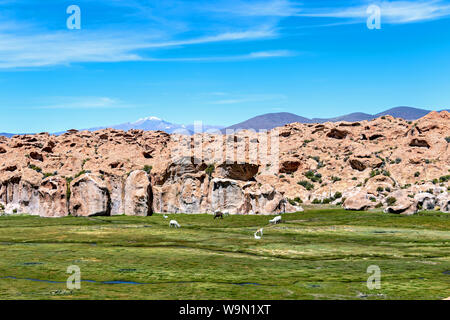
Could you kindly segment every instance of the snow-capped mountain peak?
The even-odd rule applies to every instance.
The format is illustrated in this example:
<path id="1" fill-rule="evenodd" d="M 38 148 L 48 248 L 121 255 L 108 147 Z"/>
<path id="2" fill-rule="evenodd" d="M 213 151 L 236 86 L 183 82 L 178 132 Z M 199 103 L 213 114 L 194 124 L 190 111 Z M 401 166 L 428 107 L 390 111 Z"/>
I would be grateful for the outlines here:
<path id="1" fill-rule="evenodd" d="M 155 116 L 151 116 L 142 118 L 134 122 L 128 122 L 111 126 L 107 126 L 91 128 L 86 130 L 94 131 L 101 129 L 110 128 L 114 129 L 127 131 L 131 129 L 137 129 L 147 131 L 163 131 L 169 133 L 174 133 L 187 134 L 189 135 L 194 133 L 194 125 L 190 124 L 176 124 L 168 122 Z M 224 127 L 220 126 L 215 126 L 203 125 L 202 131 L 213 129 L 220 129 Z"/>
<path id="2" fill-rule="evenodd" d="M 147 121 L 163 121 L 163 120 L 157 117 L 153 116 L 148 116 L 150 117 L 141 118 L 135 122 L 133 123 L 137 123 Z"/>

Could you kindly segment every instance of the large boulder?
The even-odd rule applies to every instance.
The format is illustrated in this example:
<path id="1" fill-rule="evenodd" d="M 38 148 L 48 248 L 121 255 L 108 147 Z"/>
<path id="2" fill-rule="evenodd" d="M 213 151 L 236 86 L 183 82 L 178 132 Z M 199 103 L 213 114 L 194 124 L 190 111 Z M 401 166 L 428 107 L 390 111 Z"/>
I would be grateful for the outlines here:
<path id="1" fill-rule="evenodd" d="M 14 214 L 19 214 L 24 212 L 20 211 L 22 210 L 21 206 L 19 204 L 15 203 L 11 203 L 7 204 L 4 210 L 4 214 L 5 213 L 9 215 Z"/>
<path id="2" fill-rule="evenodd" d="M 388 195 L 384 200 L 385 205 L 387 205 L 384 211 L 386 213 L 392 213 L 406 215 L 412 215 L 418 212 L 418 202 L 414 198 L 408 197 L 408 194 L 403 190 L 397 190 Z"/>
<path id="3" fill-rule="evenodd" d="M 450 197 L 449 193 L 445 192 L 443 192 L 437 196 L 437 202 L 439 207 L 442 212 L 450 213 Z"/>
<path id="4" fill-rule="evenodd" d="M 203 172 L 199 172 L 197 173 L 189 173 L 185 174 L 175 182 L 169 181 L 162 186 L 157 185 L 153 187 L 153 208 L 154 212 L 185 213 L 202 213 L 209 212 L 209 177 Z"/>
<path id="5" fill-rule="evenodd" d="M 26 168 L 28 169 L 23 170 L 22 174 L 10 174 L 6 179 L 2 181 L 0 191 L 0 199 L 5 205 L 5 213 L 10 214 L 22 214 L 39 215 L 39 194 L 38 189 L 42 179 L 42 175 L 33 170 Z"/>
<path id="6" fill-rule="evenodd" d="M 354 169 L 360 171 L 364 171 L 367 167 L 367 165 L 362 161 L 358 159 L 350 159 L 349 162 L 350 166 Z"/>
<path id="7" fill-rule="evenodd" d="M 339 139 L 345 139 L 349 133 L 349 131 L 345 130 L 341 130 L 334 128 L 328 132 L 326 136 L 330 138 Z"/>
<path id="8" fill-rule="evenodd" d="M 211 181 L 210 192 L 211 211 L 219 210 L 231 214 L 240 214 L 247 213 L 249 209 L 245 202 L 245 195 L 243 190 L 235 180 L 227 179 L 222 179 L 216 178 Z"/>
<path id="9" fill-rule="evenodd" d="M 42 217 L 62 217 L 68 215 L 68 193 L 67 184 L 66 180 L 60 177 L 50 177 L 43 180 L 38 190 L 39 196 L 39 206 L 37 212 L 38 215 Z"/>
<path id="10" fill-rule="evenodd" d="M 180 157 L 176 159 L 168 165 L 162 177 L 158 178 L 158 184 L 161 185 L 168 181 L 169 182 L 175 182 L 182 178 L 183 175 L 188 174 L 192 174 L 206 169 L 206 165 L 202 163 L 197 159 L 193 157 L 183 156 L 185 157 Z"/>
<path id="11" fill-rule="evenodd" d="M 112 216 L 117 215 L 121 215 L 125 213 L 124 204 L 125 183 L 125 179 L 123 176 L 110 174 L 110 175 L 105 176 L 106 185 L 108 190 L 109 190 L 111 202 L 111 211 L 110 213 Z"/>
<path id="12" fill-rule="evenodd" d="M 301 206 L 295 205 L 293 205 L 288 202 L 287 202 L 284 209 L 284 213 L 292 213 L 303 212 L 304 210 Z"/>
<path id="13" fill-rule="evenodd" d="M 145 171 L 139 170 L 130 173 L 125 183 L 125 188 L 124 205 L 125 215 L 138 216 L 148 216 L 153 214 L 152 207 L 153 196 L 151 184 L 148 174 Z"/>
<path id="14" fill-rule="evenodd" d="M 288 204 L 287 200 L 283 196 L 280 192 L 276 191 L 274 187 L 268 184 L 264 184 L 258 188 L 254 183 L 252 188 L 248 187 L 245 191 L 245 203 L 246 213 L 263 214 L 274 214 L 285 213 L 287 209 L 290 211 L 295 212 L 300 211 L 292 207 L 285 208 Z"/>
<path id="15" fill-rule="evenodd" d="M 279 172 L 282 173 L 292 174 L 293 173 L 297 171 L 301 164 L 301 162 L 297 159 L 287 159 L 282 161 L 281 160 Z"/>
<path id="16" fill-rule="evenodd" d="M 204 174 L 198 173 L 200 174 L 186 174 L 183 178 L 180 186 L 179 187 L 179 193 L 178 202 L 181 212 L 192 213 L 197 213 L 204 212 L 205 210 L 206 199 L 208 194 L 208 184 L 209 178 Z"/>
<path id="17" fill-rule="evenodd" d="M 435 196 L 432 194 L 426 192 L 422 192 L 415 195 L 414 198 L 417 202 L 422 208 L 424 210 L 433 210 L 436 206 L 436 196 Z"/>
<path id="18" fill-rule="evenodd" d="M 350 160 L 349 158 L 349 163 L 352 168 L 359 171 L 363 171 L 367 168 L 371 168 L 373 169 L 378 168 L 382 166 L 383 162 L 382 160 L 372 155 L 371 153 L 367 152 L 360 152 L 356 154 Z"/>
<path id="19" fill-rule="evenodd" d="M 374 203 L 370 201 L 369 196 L 367 193 L 361 191 L 353 194 L 347 197 L 343 204 L 344 210 L 361 211 L 366 210 L 370 208 Z"/>
<path id="20" fill-rule="evenodd" d="M 73 181 L 70 186 L 71 194 L 69 209 L 72 216 L 95 216 L 110 215 L 111 209 L 111 201 L 109 192 L 103 180 L 96 176 L 91 174 L 84 174 Z"/>
<path id="21" fill-rule="evenodd" d="M 415 138 L 416 139 L 412 139 L 408 146 L 415 147 L 430 148 L 430 144 L 427 141 L 423 139 L 419 139 Z"/>

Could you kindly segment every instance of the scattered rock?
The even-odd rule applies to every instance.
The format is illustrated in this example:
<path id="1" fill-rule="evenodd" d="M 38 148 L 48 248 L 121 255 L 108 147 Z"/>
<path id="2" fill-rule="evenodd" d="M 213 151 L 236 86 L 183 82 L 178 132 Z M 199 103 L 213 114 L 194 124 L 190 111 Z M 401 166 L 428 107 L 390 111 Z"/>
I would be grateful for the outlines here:
<path id="1" fill-rule="evenodd" d="M 337 139 L 345 139 L 349 133 L 349 132 L 345 130 L 341 130 L 334 128 L 327 134 L 327 137 Z"/>
<path id="2" fill-rule="evenodd" d="M 386 213 L 390 213 L 406 215 L 412 215 L 418 212 L 418 201 L 413 198 L 408 197 L 407 193 L 403 190 L 397 190 L 387 196 L 385 200 L 385 203 L 387 206 L 384 211 Z M 390 200 L 392 200 L 391 202 L 390 204 Z"/>
<path id="3" fill-rule="evenodd" d="M 429 143 L 425 140 L 421 139 L 418 139 L 414 138 L 409 144 L 409 146 L 413 147 L 417 147 L 430 148 L 430 147 Z"/>
<path id="4" fill-rule="evenodd" d="M 282 173 L 292 174 L 292 173 L 296 172 L 301 164 L 302 163 L 298 160 L 294 159 L 290 159 L 288 160 L 282 161 L 280 164 L 280 168 L 279 172 Z"/>
<path id="5" fill-rule="evenodd" d="M 357 159 L 350 159 L 349 162 L 350 166 L 354 169 L 360 171 L 364 171 L 367 167 L 363 162 Z"/>
<path id="6" fill-rule="evenodd" d="M 366 210 L 375 205 L 374 204 L 374 203 L 370 201 L 369 196 L 367 193 L 363 192 L 357 192 L 352 195 L 346 198 L 346 199 L 343 204 L 345 210 L 361 211 Z"/>
<path id="7" fill-rule="evenodd" d="M 436 198 L 433 194 L 427 193 L 423 192 L 425 193 L 420 193 L 415 195 L 414 198 L 418 203 L 420 205 L 421 205 L 423 210 L 432 210 L 435 208 L 436 204 Z"/>
<path id="8" fill-rule="evenodd" d="M 30 152 L 30 158 L 38 161 L 44 161 L 44 159 L 42 155 L 43 154 L 41 154 L 37 152 L 34 151 Z"/>

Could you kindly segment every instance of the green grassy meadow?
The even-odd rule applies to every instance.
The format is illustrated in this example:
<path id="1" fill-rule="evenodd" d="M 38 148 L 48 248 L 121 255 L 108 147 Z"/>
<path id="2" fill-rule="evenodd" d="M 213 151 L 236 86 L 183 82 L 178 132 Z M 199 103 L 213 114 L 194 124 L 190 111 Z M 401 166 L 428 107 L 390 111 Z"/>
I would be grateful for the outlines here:
<path id="1" fill-rule="evenodd" d="M 423 212 L 413 216 L 403 216 L 372 212 L 351 212 L 340 209 L 320 208 L 308 208 L 304 213 L 284 214 L 283 224 L 268 226 L 269 216 L 232 216 L 216 221 L 211 215 L 170 215 L 168 220 L 157 214 L 150 217 L 133 217 L 127 216 L 82 218 L 68 217 L 55 219 L 26 216 L 0 216 L 0 299 L 442 299 L 450 296 L 450 214 L 435 212 Z M 81 290 L 68 290 L 65 283 L 69 275 L 65 272 L 70 264 L 81 267 Z M 369 290 L 366 285 L 369 275 L 366 271 L 369 265 L 378 265 L 381 270 L 381 289 Z M 259 227 L 264 227 L 264 237 L 260 240 L 254 239 L 253 234 Z M 175 219 L 182 225 L 181 229 L 168 228 L 170 219 Z M 133 283 L 110 284 L 113 280 Z"/>

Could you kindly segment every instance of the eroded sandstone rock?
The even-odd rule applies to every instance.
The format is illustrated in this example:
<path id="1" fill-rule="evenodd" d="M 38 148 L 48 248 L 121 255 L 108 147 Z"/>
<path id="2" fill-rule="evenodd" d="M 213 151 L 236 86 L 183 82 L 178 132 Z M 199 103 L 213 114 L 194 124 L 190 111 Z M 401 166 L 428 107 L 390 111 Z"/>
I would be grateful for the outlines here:
<path id="1" fill-rule="evenodd" d="M 393 192 L 385 199 L 387 206 L 384 210 L 385 213 L 392 213 L 406 215 L 412 215 L 418 212 L 418 202 L 414 198 L 408 197 L 408 194 L 403 190 L 398 190 Z M 395 203 L 389 204 L 389 199 L 395 199 Z"/>
<path id="2" fill-rule="evenodd" d="M 228 179 L 247 181 L 253 179 L 258 172 L 259 168 L 259 165 L 247 163 L 239 163 L 229 164 L 225 163 L 218 166 L 218 172 L 223 178 Z"/>
<path id="3" fill-rule="evenodd" d="M 439 206 L 441 211 L 446 213 L 450 213 L 450 197 L 449 193 L 445 192 L 442 193 L 441 193 L 437 196 L 437 200 L 438 206 Z"/>
<path id="4" fill-rule="evenodd" d="M 117 215 L 121 215 L 125 214 L 124 197 L 125 199 L 125 185 L 126 177 L 121 175 L 108 174 L 105 179 L 106 186 L 109 192 L 111 201 L 111 209 L 110 213 L 112 216 Z"/>
<path id="5" fill-rule="evenodd" d="M 430 148 L 430 147 L 429 143 L 425 140 L 423 139 L 416 139 L 416 138 L 410 141 L 409 146 L 413 147 L 417 147 Z"/>
<path id="6" fill-rule="evenodd" d="M 275 188 L 268 184 L 265 184 L 260 187 L 254 186 L 255 190 L 253 191 L 249 188 L 245 195 L 246 197 L 246 212 L 258 214 L 267 214 L 282 213 L 286 212 L 286 207 L 288 204 L 287 200 L 277 191 L 276 192 Z M 288 210 L 293 210 L 288 207 Z"/>
<path id="7" fill-rule="evenodd" d="M 349 133 L 349 132 L 345 130 L 341 130 L 334 128 L 327 134 L 327 137 L 337 139 L 345 139 Z"/>
<path id="8" fill-rule="evenodd" d="M 394 191 L 403 190 L 411 197 L 430 190 L 436 197 L 436 206 L 448 211 L 448 204 L 445 199 L 449 182 L 446 178 L 450 169 L 450 150 L 448 140 L 450 129 L 450 115 L 446 112 L 436 112 L 414 122 L 388 117 L 355 123 L 289 124 L 264 135 L 237 135 L 221 136 L 209 134 L 198 134 L 194 137 L 139 130 L 124 131 L 105 129 L 96 132 L 72 131 L 59 136 L 53 136 L 46 133 L 8 138 L 0 137 L 0 147 L 7 153 L 0 153 L 0 201 L 12 211 L 46 216 L 65 215 L 73 208 L 88 215 L 99 213 L 125 214 L 126 183 L 130 172 L 148 170 L 153 197 L 151 207 L 154 212 L 180 212 L 197 213 L 212 212 L 222 205 L 237 213 L 274 213 L 293 210 L 284 199 L 301 198 L 307 205 L 315 199 L 330 201 L 336 192 L 342 193 L 342 198 L 349 198 L 358 190 L 367 194 L 372 205 L 380 203 L 387 206 L 385 199 Z M 94 183 L 85 181 L 84 188 L 97 190 L 66 200 L 65 179 L 87 173 L 99 181 Z M 131 210 L 143 215 L 149 206 L 144 198 L 128 194 L 140 193 L 131 186 L 134 182 L 129 185 L 127 196 Z M 186 150 L 178 141 L 186 140 L 186 146 L 202 147 L 203 152 L 212 152 L 217 145 L 221 146 L 222 158 L 215 153 L 195 160 L 200 155 L 194 150 Z M 242 164 L 226 164 L 225 153 L 228 149 L 227 142 L 232 143 L 230 150 L 236 155 L 243 156 Z M 266 154 L 265 142 L 272 139 L 272 132 L 279 142 L 274 148 L 277 157 L 271 158 Z M 81 198 L 87 198 L 91 193 L 97 196 L 95 209 L 84 208 Z M 432 205 L 426 198 L 421 205 L 429 209 Z M 145 190 L 145 181 L 135 189 Z M 444 199 L 444 205 L 438 203 L 437 196 Z M 63 211 L 65 202 L 69 210 Z M 225 180 L 218 184 L 214 179 Z M 365 137 L 364 141 L 355 137 Z"/>
<path id="9" fill-rule="evenodd" d="M 245 196 L 244 192 L 237 182 L 233 180 L 229 179 L 222 179 L 216 178 L 211 181 L 211 189 L 210 193 L 211 201 L 211 207 L 222 212 L 232 214 L 240 214 L 245 213 L 250 211 L 251 209 L 249 204 L 245 202 Z"/>
<path id="10" fill-rule="evenodd" d="M 370 197 L 367 193 L 363 192 L 357 192 L 347 197 L 343 204 L 344 208 L 347 210 L 357 211 L 361 211 L 366 210 L 375 205 L 374 204 L 374 203 L 370 201 L 369 197 Z"/>
<path id="11" fill-rule="evenodd" d="M 280 168 L 279 172 L 282 173 L 292 174 L 293 173 L 297 171 L 301 164 L 301 162 L 297 159 L 289 159 L 285 160 L 280 163 Z"/>
<path id="12" fill-rule="evenodd" d="M 69 210 L 71 215 L 76 216 L 95 216 L 110 215 L 111 209 L 111 201 L 109 192 L 104 182 L 98 177 L 92 174 L 84 174 L 73 181 L 70 187 L 71 193 Z"/>
<path id="13" fill-rule="evenodd" d="M 148 174 L 145 171 L 139 170 L 131 172 L 127 179 L 125 183 L 124 198 L 124 205 L 125 215 L 145 216 L 149 216 L 153 213 L 152 209 L 153 197 L 152 189 L 150 181 Z"/>
<path id="14" fill-rule="evenodd" d="M 62 217 L 68 215 L 68 201 L 69 195 L 67 187 L 67 181 L 60 177 L 50 177 L 44 180 L 43 180 L 38 190 L 39 196 L 39 207 L 37 211 L 38 215 L 44 217 Z"/>
<path id="15" fill-rule="evenodd" d="M 433 210 L 436 206 L 436 197 L 432 194 L 428 193 L 424 192 L 426 193 L 420 193 L 415 195 L 414 198 L 422 208 L 424 210 Z"/>

